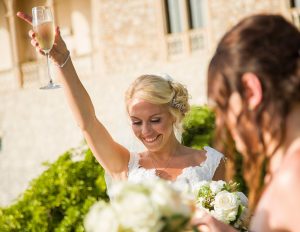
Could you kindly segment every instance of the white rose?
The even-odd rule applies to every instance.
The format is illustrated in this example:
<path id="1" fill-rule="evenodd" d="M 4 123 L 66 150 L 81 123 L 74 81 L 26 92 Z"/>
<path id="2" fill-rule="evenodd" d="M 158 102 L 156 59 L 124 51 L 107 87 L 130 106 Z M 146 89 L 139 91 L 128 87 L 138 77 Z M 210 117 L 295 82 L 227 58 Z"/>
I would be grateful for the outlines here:
<path id="1" fill-rule="evenodd" d="M 112 207 L 103 202 L 99 202 L 95 204 L 90 208 L 90 209 L 84 220 L 84 226 L 86 231 L 89 232 L 118 232 L 119 225 L 118 218 L 115 212 Z"/>
<path id="2" fill-rule="evenodd" d="M 239 199 L 238 195 L 234 193 L 231 193 L 227 191 L 221 191 L 216 195 L 214 203 L 214 213 L 216 216 L 216 218 L 226 223 L 235 220 L 237 213 L 238 213 Z"/>
<path id="3" fill-rule="evenodd" d="M 121 225 L 125 228 L 131 229 L 134 231 L 153 231 L 153 228 L 157 228 L 161 215 L 153 205 L 149 196 L 142 192 L 127 192 L 124 196 L 116 201 L 112 202 L 112 205 L 116 210 L 118 214 Z"/>
<path id="4" fill-rule="evenodd" d="M 166 182 L 158 181 L 153 185 L 151 195 L 152 200 L 162 214 L 162 215 L 166 216 L 170 216 L 176 214 L 180 214 L 185 216 L 189 216 L 191 213 L 191 209 L 188 205 L 184 200 L 182 195 L 168 184 Z"/>
<path id="5" fill-rule="evenodd" d="M 221 190 L 224 186 L 224 185 L 227 183 L 221 180 L 218 181 L 212 181 L 210 184 L 210 188 L 213 194 L 215 194 L 221 191 Z"/>
<path id="6" fill-rule="evenodd" d="M 211 215 L 220 221 L 225 222 L 223 223 L 229 224 L 229 222 L 226 217 L 228 215 L 224 212 L 226 211 L 220 210 L 213 210 L 209 212 L 211 213 Z"/>

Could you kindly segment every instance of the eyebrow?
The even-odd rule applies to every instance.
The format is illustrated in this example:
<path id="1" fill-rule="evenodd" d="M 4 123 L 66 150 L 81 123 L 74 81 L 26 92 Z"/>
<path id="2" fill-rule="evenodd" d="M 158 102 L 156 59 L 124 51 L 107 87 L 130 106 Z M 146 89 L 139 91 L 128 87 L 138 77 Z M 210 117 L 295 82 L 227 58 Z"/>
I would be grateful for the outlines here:
<path id="1" fill-rule="evenodd" d="M 152 117 L 161 115 L 163 113 L 157 113 L 150 116 L 151 119 Z M 130 116 L 130 118 L 135 119 L 141 120 L 140 119 L 140 118 L 134 116 Z"/>

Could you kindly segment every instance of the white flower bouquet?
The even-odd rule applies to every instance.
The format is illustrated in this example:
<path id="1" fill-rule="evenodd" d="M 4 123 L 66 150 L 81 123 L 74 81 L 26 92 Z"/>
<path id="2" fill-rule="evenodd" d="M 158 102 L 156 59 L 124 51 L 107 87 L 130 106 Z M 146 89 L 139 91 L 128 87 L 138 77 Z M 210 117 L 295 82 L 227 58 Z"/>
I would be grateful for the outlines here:
<path id="1" fill-rule="evenodd" d="M 111 192 L 113 196 L 111 203 L 99 202 L 92 206 L 84 221 L 84 225 L 87 232 L 170 232 L 183 231 L 186 227 L 194 210 L 188 199 L 184 197 L 174 189 L 167 183 L 163 181 L 156 181 L 151 183 L 137 184 L 126 182 L 115 184 Z"/>
<path id="2" fill-rule="evenodd" d="M 212 182 L 203 181 L 195 188 L 196 200 L 196 207 L 209 213 L 217 219 L 227 224 L 229 224 L 242 231 L 247 231 L 247 225 L 249 220 L 248 209 L 248 200 L 246 196 L 241 192 L 237 191 L 238 184 L 233 182 L 227 183 L 223 181 L 210 181 Z"/>

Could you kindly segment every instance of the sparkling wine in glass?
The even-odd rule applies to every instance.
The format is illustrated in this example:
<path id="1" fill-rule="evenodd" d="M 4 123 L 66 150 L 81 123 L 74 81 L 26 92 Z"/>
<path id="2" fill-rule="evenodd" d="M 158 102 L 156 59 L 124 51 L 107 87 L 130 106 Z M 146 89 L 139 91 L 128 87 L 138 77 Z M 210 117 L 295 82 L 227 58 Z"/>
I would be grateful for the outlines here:
<path id="1" fill-rule="evenodd" d="M 54 83 L 50 72 L 49 53 L 52 48 L 54 42 L 55 34 L 55 30 L 53 16 L 50 7 L 44 6 L 38 6 L 33 8 L 32 9 L 32 19 L 33 31 L 34 29 L 36 35 L 36 39 L 38 42 L 41 49 L 45 52 L 47 61 L 47 67 L 48 75 L 50 80 L 48 84 L 49 85 L 44 86 L 39 89 L 51 89 L 60 88 L 60 86 Z"/>

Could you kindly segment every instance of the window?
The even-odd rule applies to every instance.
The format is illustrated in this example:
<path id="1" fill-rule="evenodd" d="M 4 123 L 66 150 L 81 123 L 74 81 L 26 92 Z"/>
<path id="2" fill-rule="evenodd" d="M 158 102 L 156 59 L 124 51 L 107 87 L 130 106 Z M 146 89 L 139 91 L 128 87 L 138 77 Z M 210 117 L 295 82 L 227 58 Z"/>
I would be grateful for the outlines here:
<path id="1" fill-rule="evenodd" d="M 178 33 L 183 31 L 182 19 L 182 15 L 180 7 L 180 3 L 179 0 L 166 0 L 165 3 L 166 15 L 167 29 L 167 33 Z"/>
<path id="2" fill-rule="evenodd" d="M 164 35 L 166 44 L 166 49 L 167 57 L 170 58 L 190 53 L 204 48 L 205 34 L 205 25 L 204 6 L 205 0 L 162 0 L 163 12 L 163 16 L 165 27 Z"/>
<path id="3" fill-rule="evenodd" d="M 190 28 L 192 29 L 203 28 L 204 26 L 204 21 L 203 12 L 204 14 L 203 5 L 203 1 L 201 0 L 189 0 L 188 3 L 189 3 L 188 5 L 190 24 Z"/>
<path id="4" fill-rule="evenodd" d="M 300 8 L 300 0 L 290 0 L 290 4 L 291 8 Z"/>
<path id="5" fill-rule="evenodd" d="M 297 26 L 300 30 L 300 0 L 290 0 L 290 5 L 291 9 L 290 11 L 292 20 L 295 26 Z"/>

